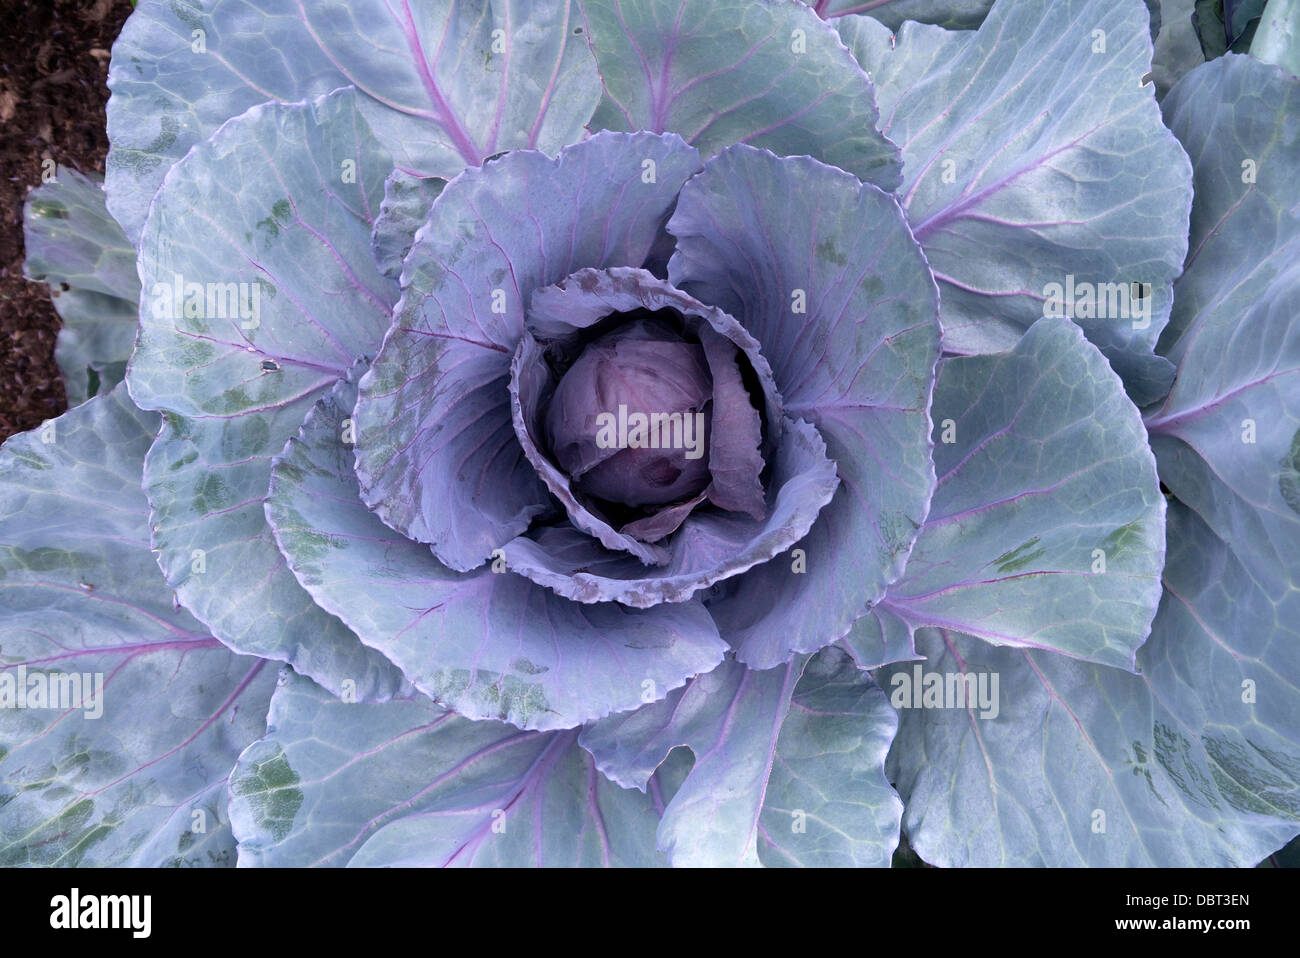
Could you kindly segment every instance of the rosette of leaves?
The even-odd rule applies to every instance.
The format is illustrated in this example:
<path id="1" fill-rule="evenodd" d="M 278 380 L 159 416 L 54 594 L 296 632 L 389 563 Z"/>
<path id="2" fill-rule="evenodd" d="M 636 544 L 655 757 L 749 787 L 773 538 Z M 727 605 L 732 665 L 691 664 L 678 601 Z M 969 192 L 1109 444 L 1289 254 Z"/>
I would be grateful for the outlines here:
<path id="1" fill-rule="evenodd" d="M 103 712 L 0 711 L 0 860 L 51 863 L 345 865 L 888 865 L 901 836 L 930 864 L 1253 864 L 1297 834 L 1296 619 L 1298 409 L 1294 183 L 1297 80 L 1236 54 L 1192 71 L 1158 107 L 1150 89 L 1151 25 L 1141 0 L 957 4 L 919 25 L 913 3 L 882 4 L 876 20 L 838 3 L 587 0 L 399 3 L 145 2 L 113 48 L 105 208 L 135 251 L 141 298 L 126 383 L 6 445 L 0 465 L 0 675 L 105 672 Z M 1047 287 L 1068 277 L 1143 291 L 1140 316 L 1051 309 Z M 900 694 L 918 672 L 999 680 L 997 702 L 953 708 Z M 602 415 L 621 410 L 681 426 L 681 443 L 596 442 Z"/>

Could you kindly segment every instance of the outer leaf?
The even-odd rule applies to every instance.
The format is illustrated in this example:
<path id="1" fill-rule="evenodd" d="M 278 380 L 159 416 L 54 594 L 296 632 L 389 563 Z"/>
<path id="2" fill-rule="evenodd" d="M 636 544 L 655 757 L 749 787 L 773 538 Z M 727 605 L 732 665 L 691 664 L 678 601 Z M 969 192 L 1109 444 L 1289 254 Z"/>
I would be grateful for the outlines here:
<path id="1" fill-rule="evenodd" d="M 899 720 L 882 692 L 842 651 L 826 649 L 811 660 L 796 687 L 790 709 L 782 726 L 759 825 L 759 858 L 768 866 L 852 867 L 888 867 L 898 843 L 902 803 L 884 776 L 883 765 Z"/>
<path id="2" fill-rule="evenodd" d="M 24 206 L 25 275 L 30 279 L 56 284 L 65 283 L 78 289 L 132 301 L 139 300 L 140 284 L 135 268 L 135 253 L 120 227 L 107 212 L 101 178 L 96 175 L 84 175 L 72 168 L 58 166 L 53 181 L 31 190 Z"/>
<path id="3" fill-rule="evenodd" d="M 890 190 L 901 181 L 896 147 L 876 131 L 877 115 L 871 82 L 828 25 L 795 0 L 682 0 L 675 4 L 644 0 L 583 0 L 582 6 L 592 46 L 596 53 L 606 95 L 592 120 L 594 129 L 677 131 L 707 158 L 738 141 L 771 150 L 780 155 L 808 155 Z"/>
<path id="4" fill-rule="evenodd" d="M 0 452 L 0 761 L 0 863 L 8 865 L 231 865 L 234 843 L 225 819 L 224 781 L 240 750 L 261 733 L 273 679 L 263 662 L 231 654 L 173 601 L 149 551 L 147 505 L 139 487 L 139 473 L 158 418 L 134 408 L 121 386 L 30 432 L 11 438 Z M 83 691 L 56 708 L 21 707 L 16 690 L 75 681 Z"/>
<path id="5" fill-rule="evenodd" d="M 108 187 L 111 209 L 133 240 L 138 239 L 151 198 L 172 165 L 227 120 L 264 101 L 296 102 L 351 83 L 361 91 L 360 108 L 387 149 L 410 173 L 447 178 L 505 149 L 532 148 L 553 151 L 579 137 L 600 96 L 599 80 L 585 40 L 571 25 L 577 14 L 575 0 L 436 0 L 430 3 L 326 0 L 255 0 L 143 0 L 116 42 L 110 72 Z"/>
<path id="6" fill-rule="evenodd" d="M 1043 319 L 1028 331 L 1013 351 L 998 356 L 953 358 L 942 363 L 931 412 L 936 422 L 935 468 L 940 477 L 931 507 L 902 578 L 890 587 L 883 609 L 912 624 L 959 630 L 994 643 L 1042 649 L 1131 670 L 1136 650 L 1146 638 L 1160 598 L 1165 506 L 1140 418 L 1102 356 L 1067 319 Z"/>
<path id="7" fill-rule="evenodd" d="M 341 443 L 342 424 L 355 402 L 356 386 L 342 380 L 331 396 L 319 403 L 275 465 L 267 511 L 280 547 L 299 581 L 323 608 L 339 616 L 366 642 L 399 666 L 416 687 L 471 719 L 502 719 L 525 728 L 558 729 L 639 705 L 646 688 L 660 696 L 721 661 L 725 648 L 710 617 L 697 600 L 638 612 L 612 603 L 582 606 L 510 572 L 485 568 L 463 575 L 443 567 L 426 547 L 394 532 L 364 507 L 352 465 L 352 450 Z"/>
<path id="8" fill-rule="evenodd" d="M 803 0 L 821 16 L 830 20 L 854 14 L 866 14 L 895 30 L 906 21 L 933 24 L 955 30 L 968 30 L 976 28 L 982 23 L 994 0 L 869 0 Z"/>
<path id="9" fill-rule="evenodd" d="M 1148 641 L 1139 652 L 1139 662 L 1155 697 L 1169 714 L 1162 734 L 1184 771 L 1179 774 L 1236 828 L 1248 833 L 1233 860 L 1252 865 L 1300 831 L 1300 725 L 1294 708 L 1300 680 L 1300 601 L 1296 589 L 1282 590 L 1258 573 L 1259 561 L 1220 539 L 1195 512 L 1175 501 L 1169 508 L 1169 556 L 1164 570 L 1165 596 Z M 1295 555 L 1288 562 L 1294 582 Z M 1194 773 L 1201 768 L 1209 769 L 1204 779 Z"/>
<path id="10" fill-rule="evenodd" d="M 533 754 L 519 757 L 497 773 L 507 779 L 490 788 L 456 796 L 455 807 L 433 810 L 392 822 L 367 841 L 350 864 L 357 867 L 518 867 L 526 865 L 538 867 L 658 866 L 664 862 L 653 841 L 656 808 L 651 798 L 613 785 L 596 772 L 589 755 L 576 745 L 577 731 L 549 733 L 533 744 Z"/>
<path id="11" fill-rule="evenodd" d="M 590 757 L 574 743 L 576 732 L 525 732 L 501 723 L 468 721 L 421 697 L 384 704 L 346 704 L 300 676 L 287 672 L 271 704 L 268 735 L 245 750 L 231 779 L 231 819 L 240 843 L 240 864 L 267 866 L 340 865 L 423 865 L 570 866 L 663 864 L 653 844 L 658 815 L 650 798 L 615 786 L 596 773 Z"/>
<path id="12" fill-rule="evenodd" d="M 1295 0 L 1269 0 L 1250 48 L 1251 55 L 1264 62 L 1278 65 L 1294 76 L 1300 76 L 1300 3 Z"/>
<path id="13" fill-rule="evenodd" d="M 1139 676 L 1036 651 L 999 648 L 953 634 L 921 630 L 916 642 L 927 658 L 924 671 L 948 675 L 997 674 L 997 717 L 984 719 L 976 708 L 902 708 L 899 729 L 886 768 L 905 802 L 904 826 L 908 839 L 925 861 L 940 866 L 1192 866 L 1253 864 L 1289 839 L 1297 829 L 1268 820 L 1270 788 L 1253 794 L 1232 786 L 1210 754 L 1172 717 Z M 914 666 L 897 664 L 881 672 L 880 683 L 892 697 L 899 695 Z"/>
<path id="14" fill-rule="evenodd" d="M 1170 530 L 1170 557 L 1165 570 L 1166 597 L 1146 650 L 1149 677 L 1163 703 L 1184 725 L 1183 736 L 1212 755 L 1222 790 L 1250 813 L 1300 822 L 1300 723 L 1293 708 L 1300 678 L 1300 443 L 1300 211 L 1294 187 L 1300 173 L 1300 80 L 1250 58 L 1230 54 L 1189 74 L 1165 100 L 1171 125 L 1193 157 L 1197 190 L 1187 271 L 1179 281 L 1168 350 L 1180 374 L 1166 403 L 1146 420 L 1162 479 L 1181 504 Z"/>
<path id="15" fill-rule="evenodd" d="M 385 522 L 408 537 L 433 544 L 439 559 L 461 572 L 476 567 L 550 505 L 548 494 L 519 445 L 510 419 L 509 366 L 523 329 L 524 311 L 534 291 L 585 267 L 639 266 L 647 256 L 683 182 L 698 169 L 698 154 L 675 136 L 604 134 L 566 149 L 554 160 L 536 152 L 517 151 L 458 178 L 438 198 L 409 255 L 393 326 L 362 386 L 357 412 L 358 470 L 366 501 Z"/>
<path id="16" fill-rule="evenodd" d="M 983 722 L 952 710 L 905 710 L 889 767 L 909 808 L 904 822 L 914 846 L 933 864 L 1254 864 L 1300 831 L 1297 791 L 1300 735 L 1293 706 L 1300 679 L 1296 562 L 1300 547 L 1292 487 L 1299 341 L 1294 333 L 1297 219 L 1292 203 L 1298 151 L 1293 119 L 1300 82 L 1248 58 L 1230 55 L 1189 73 L 1166 99 L 1167 117 L 1193 158 L 1197 185 L 1188 269 L 1178 283 L 1168 354 L 1179 361 L 1179 378 L 1164 407 L 1147 416 L 1162 479 L 1180 501 L 1170 504 L 1164 596 L 1149 639 L 1138 651 L 1136 677 L 1035 652 L 989 649 L 967 639 L 922 632 L 927 670 L 1000 672 L 1001 715 Z M 1257 160 L 1258 181 L 1242 184 L 1242 156 Z M 1241 443 L 1243 418 L 1259 424 L 1255 443 Z"/>
<path id="17" fill-rule="evenodd" d="M 165 574 L 185 604 L 233 649 L 291 663 L 338 694 L 353 691 L 362 698 L 387 697 L 401 686 L 401 676 L 379 655 L 364 648 L 338 620 L 322 612 L 296 583 L 273 541 L 262 511 L 273 457 L 297 428 L 316 397 L 348 369 L 354 357 L 377 348 L 397 293 L 394 285 L 378 273 L 370 257 L 370 232 L 390 164 L 355 109 L 355 94 L 347 89 L 308 104 L 259 106 L 228 124 L 174 167 L 153 205 L 141 242 L 139 268 L 145 291 L 139 340 L 127 377 L 134 399 L 146 407 L 167 410 L 164 428 L 146 461 L 145 484 L 153 509 L 154 544 Z M 226 286 L 243 288 L 249 318 L 220 313 L 206 299 Z M 203 289 L 202 316 L 174 310 L 175 278 Z M 354 164 L 356 177 L 344 176 L 344 160 Z"/>
<path id="18" fill-rule="evenodd" d="M 490 157 L 509 150 L 535 149 L 551 153 L 580 138 L 600 98 L 597 67 L 578 25 L 580 14 L 577 0 L 439 0 L 433 3 L 320 0 L 297 6 L 312 37 L 366 97 L 360 103 L 361 110 L 402 168 L 420 175 L 449 179 L 467 166 L 478 166 Z"/>
<path id="19" fill-rule="evenodd" d="M 1178 307 L 1165 348 L 1179 366 L 1179 378 L 1166 402 L 1146 418 L 1162 479 L 1175 496 L 1194 510 L 1256 578 L 1263 597 L 1284 595 L 1300 581 L 1300 481 L 1296 480 L 1300 430 L 1300 330 L 1294 320 L 1300 293 L 1300 208 L 1295 205 L 1294 184 L 1300 173 L 1300 133 L 1292 120 L 1300 104 L 1300 81 L 1250 58 L 1232 55 L 1190 73 L 1166 100 L 1170 121 L 1195 160 L 1198 190 L 1188 267 L 1178 285 Z M 1217 111 L 1231 107 L 1232 118 Z"/>
<path id="20" fill-rule="evenodd" d="M 971 30 L 979 27 L 993 4 L 993 0 L 871 0 L 867 3 L 860 0 L 803 0 L 827 20 L 853 14 L 867 14 L 895 31 L 906 21 L 937 25 L 952 30 Z M 1153 39 L 1160 30 L 1162 20 L 1160 0 L 1145 0 L 1151 19 L 1151 32 Z"/>
<path id="21" fill-rule="evenodd" d="M 1169 364 L 1151 353 L 1170 312 L 1172 283 L 1185 254 L 1185 223 L 1191 195 L 1187 164 L 1142 79 L 1152 67 L 1147 11 L 1138 0 L 1064 0 L 1045 5 L 998 2 L 977 33 L 950 35 L 935 27 L 903 26 L 896 38 L 869 17 L 838 20 L 840 32 L 878 84 L 883 131 L 902 146 L 906 179 L 898 193 L 941 286 L 945 351 L 967 354 L 1005 350 L 1058 299 L 1107 357 L 1139 406 L 1163 397 L 1173 376 Z M 1105 287 L 1103 317 L 1082 292 L 1068 298 L 1076 282 Z M 1150 297 L 1131 297 L 1132 283 L 1150 284 Z"/>
<path id="22" fill-rule="evenodd" d="M 196 144 L 205 140 L 225 121 L 268 99 L 289 102 L 317 96 L 348 82 L 310 38 L 297 16 L 295 0 L 264 0 L 254 6 L 240 0 L 140 0 L 114 45 L 108 81 L 111 94 L 107 109 L 110 149 L 105 168 L 110 210 L 133 243 L 138 242 L 151 200 L 170 168 Z"/>
<path id="23" fill-rule="evenodd" d="M 384 275 L 392 279 L 399 279 L 403 261 L 413 244 L 416 232 L 426 219 L 432 204 L 445 186 L 446 180 L 415 177 L 399 169 L 390 173 L 385 182 L 384 197 L 372 231 L 371 248 L 376 264 Z"/>
<path id="24" fill-rule="evenodd" d="M 924 259 L 892 197 L 809 158 L 781 158 L 740 145 L 717 156 L 685 186 L 668 229 L 679 239 L 668 273 L 673 284 L 737 317 L 762 345 L 789 415 L 813 422 L 837 464 L 842 486 L 789 558 L 778 557 L 730 583 L 710 608 L 743 663 L 765 669 L 841 639 L 901 572 L 933 491 L 928 409 L 939 345 L 936 290 Z"/>
<path id="25" fill-rule="evenodd" d="M 730 656 L 723 665 L 674 692 L 663 701 L 588 725 L 580 739 L 605 775 L 625 787 L 645 790 L 651 777 L 673 748 L 685 744 L 695 755 L 695 764 L 663 812 L 657 839 L 674 866 L 758 866 L 758 838 L 764 795 L 775 757 L 778 738 L 795 687 L 807 659 L 801 656 L 778 668 L 763 672 L 751 671 Z"/>
<path id="26" fill-rule="evenodd" d="M 51 297 L 63 323 L 55 355 L 66 383 L 69 405 L 77 405 L 96 392 L 106 392 L 121 379 L 134 341 L 140 286 L 135 265 L 135 253 L 116 221 L 108 214 L 100 180 L 65 167 L 57 168 L 55 181 L 30 191 L 24 209 L 25 277 L 50 284 Z M 96 377 L 98 389 L 90 389 L 90 373 Z"/>
<path id="27" fill-rule="evenodd" d="M 1192 159 L 1196 198 L 1192 211 L 1190 249 L 1183 275 L 1178 280 L 1176 306 L 1160 350 L 1180 365 L 1195 338 L 1188 331 L 1198 324 L 1212 331 L 1223 325 L 1223 314 L 1246 311 L 1291 264 L 1298 239 L 1300 212 L 1295 203 L 1293 186 L 1300 174 L 1300 156 L 1293 148 L 1297 135 L 1291 122 L 1298 84 L 1281 70 L 1240 55 L 1228 55 L 1219 62 L 1203 66 L 1186 76 L 1164 104 L 1165 118 Z M 1186 375 L 1164 407 L 1172 410 L 1188 389 L 1213 389 L 1215 384 L 1196 384 Z M 1239 274 L 1241 282 L 1226 283 L 1223 278 Z M 1223 116 L 1213 112 L 1221 107 L 1233 109 Z"/>

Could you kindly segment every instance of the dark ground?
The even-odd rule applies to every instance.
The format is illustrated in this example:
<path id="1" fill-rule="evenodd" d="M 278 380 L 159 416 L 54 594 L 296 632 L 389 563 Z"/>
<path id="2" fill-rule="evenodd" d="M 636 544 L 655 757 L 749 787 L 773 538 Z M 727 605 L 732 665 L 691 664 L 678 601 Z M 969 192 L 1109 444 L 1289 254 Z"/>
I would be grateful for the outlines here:
<path id="1" fill-rule="evenodd" d="M 0 440 L 61 413 L 66 406 L 65 389 L 52 354 L 60 322 L 49 299 L 47 286 L 23 279 L 22 207 L 29 188 L 39 184 L 42 160 L 47 157 L 85 173 L 103 171 L 108 143 L 105 128 L 106 83 L 110 47 L 132 7 L 128 0 L 0 0 L 0 381 Z"/>

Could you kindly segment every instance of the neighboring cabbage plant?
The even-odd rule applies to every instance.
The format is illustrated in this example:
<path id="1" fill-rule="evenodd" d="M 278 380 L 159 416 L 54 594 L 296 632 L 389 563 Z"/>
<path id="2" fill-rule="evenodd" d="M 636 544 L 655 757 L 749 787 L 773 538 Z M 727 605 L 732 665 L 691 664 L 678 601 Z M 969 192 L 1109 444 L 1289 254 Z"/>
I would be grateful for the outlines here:
<path id="1" fill-rule="evenodd" d="M 788 0 L 446 0 L 396 4 L 367 0 L 142 0 L 113 49 L 105 183 L 63 171 L 28 202 L 29 275 L 65 285 L 60 356 L 79 406 L 4 445 L 0 472 L 0 863 L 182 865 L 889 865 L 902 839 L 934 865 L 1254 865 L 1300 831 L 1300 213 L 1300 79 L 1236 53 L 1192 69 L 1159 104 L 1151 81 L 1154 20 L 1142 0 L 850 4 Z"/>

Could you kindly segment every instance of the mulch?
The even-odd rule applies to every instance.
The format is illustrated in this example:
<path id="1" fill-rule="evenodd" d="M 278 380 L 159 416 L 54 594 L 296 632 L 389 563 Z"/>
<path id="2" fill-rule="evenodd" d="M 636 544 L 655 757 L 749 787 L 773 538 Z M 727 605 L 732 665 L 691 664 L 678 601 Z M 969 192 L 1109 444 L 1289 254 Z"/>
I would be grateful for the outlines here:
<path id="1" fill-rule="evenodd" d="M 0 354 L 0 439 L 35 427 L 66 409 L 65 389 L 52 354 L 60 324 L 45 285 L 23 279 L 22 207 L 30 187 L 40 184 L 42 161 L 47 158 L 85 173 L 103 172 L 108 143 L 105 127 L 106 82 L 111 45 L 132 8 L 129 0 L 41 0 L 9 4 L 0 22 Z"/>

